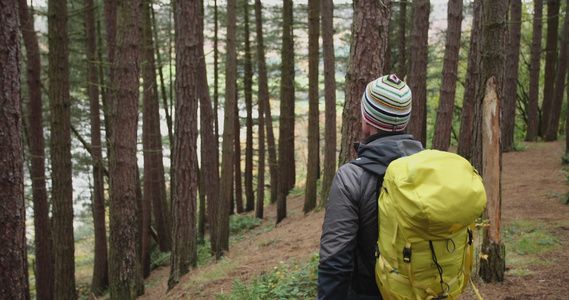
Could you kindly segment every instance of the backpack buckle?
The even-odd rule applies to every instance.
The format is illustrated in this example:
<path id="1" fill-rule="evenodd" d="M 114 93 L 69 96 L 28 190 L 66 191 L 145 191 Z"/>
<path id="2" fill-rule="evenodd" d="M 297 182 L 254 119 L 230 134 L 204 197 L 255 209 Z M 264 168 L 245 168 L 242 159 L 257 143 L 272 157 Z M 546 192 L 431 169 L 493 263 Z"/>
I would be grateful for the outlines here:
<path id="1" fill-rule="evenodd" d="M 410 263 L 411 261 L 412 249 L 410 248 L 404 247 L 403 252 L 403 261 L 407 263 Z"/>

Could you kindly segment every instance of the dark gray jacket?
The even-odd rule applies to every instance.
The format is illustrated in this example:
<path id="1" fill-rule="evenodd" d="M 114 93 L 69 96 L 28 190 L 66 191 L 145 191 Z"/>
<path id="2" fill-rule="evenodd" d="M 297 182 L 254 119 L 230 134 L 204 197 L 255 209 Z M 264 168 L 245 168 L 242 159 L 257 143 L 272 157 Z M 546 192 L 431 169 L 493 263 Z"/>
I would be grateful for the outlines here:
<path id="1" fill-rule="evenodd" d="M 423 150 L 421 143 L 414 140 L 412 136 L 398 132 L 396 133 L 382 133 L 371 136 L 366 139 L 365 144 L 359 145 L 357 159 L 340 167 L 337 172 L 333 181 L 327 201 L 326 211 L 322 231 L 321 242 L 317 299 L 382 299 L 375 281 L 375 247 L 378 236 L 378 220 L 377 203 L 378 195 L 386 169 L 390 162 L 400 157 L 409 155 Z"/>

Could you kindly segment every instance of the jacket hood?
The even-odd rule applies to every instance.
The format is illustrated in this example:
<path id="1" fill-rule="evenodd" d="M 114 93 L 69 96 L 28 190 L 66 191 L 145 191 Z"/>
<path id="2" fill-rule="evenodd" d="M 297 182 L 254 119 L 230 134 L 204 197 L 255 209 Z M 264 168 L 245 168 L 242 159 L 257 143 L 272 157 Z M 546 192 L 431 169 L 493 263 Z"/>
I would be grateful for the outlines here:
<path id="1" fill-rule="evenodd" d="M 412 135 L 400 133 L 399 134 L 381 135 L 382 134 L 371 136 L 366 140 L 366 144 L 361 144 L 357 146 L 358 158 L 352 161 L 351 163 L 358 165 L 366 170 L 379 175 L 384 175 L 387 167 L 394 159 L 410 155 L 423 150 L 422 144 L 419 142 L 414 140 Z"/>

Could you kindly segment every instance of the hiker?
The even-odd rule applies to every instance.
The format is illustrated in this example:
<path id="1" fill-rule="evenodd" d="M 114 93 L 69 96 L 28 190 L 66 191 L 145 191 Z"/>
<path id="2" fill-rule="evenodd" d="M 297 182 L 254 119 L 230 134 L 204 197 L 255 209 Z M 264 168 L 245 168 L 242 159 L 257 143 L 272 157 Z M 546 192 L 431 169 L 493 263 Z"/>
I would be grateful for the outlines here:
<path id="1" fill-rule="evenodd" d="M 328 196 L 325 216 L 322 229 L 318 282 L 318 292 L 317 299 L 382 299 L 375 278 L 375 250 L 378 237 L 378 197 L 383 181 L 383 175 L 390 162 L 398 158 L 416 153 L 423 150 L 421 143 L 414 140 L 413 136 L 403 133 L 410 118 L 412 93 L 408 86 L 395 75 L 387 75 L 370 82 L 363 93 L 361 105 L 362 117 L 362 130 L 366 138 L 364 144 L 354 143 L 358 155 L 357 159 L 340 167 L 335 176 Z"/>

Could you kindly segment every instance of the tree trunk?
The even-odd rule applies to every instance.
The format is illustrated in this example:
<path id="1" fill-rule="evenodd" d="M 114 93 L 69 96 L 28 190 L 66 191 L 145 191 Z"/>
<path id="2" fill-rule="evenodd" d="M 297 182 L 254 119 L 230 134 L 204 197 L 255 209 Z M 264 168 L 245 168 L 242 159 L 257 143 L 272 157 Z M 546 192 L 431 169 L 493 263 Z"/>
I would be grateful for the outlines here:
<path id="1" fill-rule="evenodd" d="M 143 89 L 143 143 L 144 169 L 144 192 L 141 209 L 142 215 L 138 221 L 142 224 L 138 233 L 140 238 L 141 250 L 141 265 L 143 278 L 147 278 L 150 273 L 150 238 L 151 222 L 152 200 L 159 197 L 157 196 L 158 188 L 156 184 L 157 179 L 153 171 L 156 166 L 152 164 L 152 150 L 150 139 L 152 127 L 160 124 L 153 124 L 151 115 L 152 103 L 152 99 L 154 90 L 153 85 L 154 66 L 151 67 L 150 56 L 154 57 L 151 33 L 152 31 L 150 19 L 150 5 L 149 1 L 143 1 L 142 7 L 143 17 L 143 47 L 142 58 L 143 62 L 142 67 Z M 158 231 L 158 245 L 163 237 Z M 156 223 L 157 227 L 162 224 Z"/>
<path id="2" fill-rule="evenodd" d="M 408 126 L 407 132 L 411 134 L 426 147 L 426 119 L 427 113 L 426 92 L 426 81 L 428 57 L 428 34 L 429 24 L 430 4 L 430 0 L 414 0 L 412 9 L 413 21 L 411 32 L 411 36 L 410 53 L 414 53 L 409 57 L 408 66 L 408 75 L 407 82 L 413 93 L 413 108 Z"/>
<path id="3" fill-rule="evenodd" d="M 448 21 L 445 54 L 443 65 L 442 78 L 439 103 L 433 141 L 433 148 L 440 150 L 447 151 L 450 145 L 455 97 L 459 53 L 461 32 L 462 14 L 463 0 L 453 0 L 448 2 Z"/>
<path id="4" fill-rule="evenodd" d="M 339 156 L 339 166 L 353 160 L 357 155 L 353 147 L 353 143 L 362 139 L 361 118 L 361 98 L 368 83 L 381 76 L 384 69 L 386 52 L 388 48 L 386 43 L 389 32 L 390 12 L 387 8 L 390 1 L 360 0 L 354 3 L 354 16 L 352 28 L 352 41 L 348 68 L 346 76 L 346 93 L 342 119 L 341 149 Z"/>
<path id="5" fill-rule="evenodd" d="M 530 73 L 530 78 L 539 78 L 540 70 L 541 51 L 542 31 L 543 24 L 542 20 L 543 10 L 543 0 L 534 0 L 533 32 L 532 37 Z M 528 113 L 527 131 L 525 141 L 536 141 L 538 136 L 539 126 L 539 113 L 538 109 L 539 95 L 539 80 L 530 80 L 529 87 Z"/>
<path id="6" fill-rule="evenodd" d="M 303 209 L 304 213 L 307 213 L 316 207 L 317 199 L 317 180 L 320 174 L 319 165 L 319 99 L 318 92 L 319 86 L 318 82 L 319 54 L 319 30 L 320 4 L 319 0 L 308 0 L 308 29 L 309 33 L 308 50 L 309 51 L 308 58 L 309 62 L 308 71 L 308 78 L 309 82 L 308 87 L 309 108 L 308 119 L 308 150 L 307 173 L 305 192 L 305 200 Z"/>
<path id="7" fill-rule="evenodd" d="M 214 0 L 214 35 L 213 39 L 214 47 L 213 51 L 214 53 L 214 83 L 213 102 L 214 124 L 214 133 L 216 141 L 219 141 L 219 120 L 218 116 L 219 102 L 219 64 L 218 35 L 218 31 L 219 21 L 217 0 Z M 219 167 L 219 155 L 216 155 L 217 164 Z"/>
<path id="8" fill-rule="evenodd" d="M 470 160 L 472 156 L 471 151 L 474 121 L 474 108 L 480 84 L 479 82 L 480 74 L 480 54 L 479 49 L 480 45 L 482 18 L 483 16 L 482 7 L 483 9 L 482 0 L 475 0 L 473 3 L 473 20 L 470 41 L 468 60 L 467 72 L 466 76 L 462 110 L 460 134 L 457 153 L 466 159 Z"/>
<path id="9" fill-rule="evenodd" d="M 563 94 L 565 86 L 565 82 L 567 65 L 567 59 L 569 36 L 569 17 L 565 17 L 564 23 L 557 70 L 554 94 L 550 116 L 550 122 L 546 134 L 545 141 L 552 141 L 557 140 L 557 134 L 559 127 L 559 121 L 562 108 L 563 98 Z M 569 16 L 569 3 L 566 4 L 566 16 Z"/>
<path id="10" fill-rule="evenodd" d="M 208 215 L 207 220 L 209 224 L 210 239 L 212 252 L 215 253 L 217 249 L 217 240 L 219 224 L 219 162 L 218 141 L 215 137 L 214 126 L 214 122 L 215 114 L 212 110 L 212 106 L 207 79 L 207 72 L 203 47 L 204 42 L 203 29 L 203 19 L 197 32 L 200 45 L 198 48 L 198 54 L 200 59 L 199 72 L 201 81 L 200 86 L 200 99 L 201 145 L 207 155 L 201 156 L 203 172 L 202 173 L 207 195 L 207 209 Z"/>
<path id="11" fill-rule="evenodd" d="M 114 65 L 116 72 L 116 89 L 113 94 L 116 98 L 111 100 L 113 108 L 111 112 L 112 126 L 110 166 L 110 191 L 111 197 L 109 209 L 110 217 L 110 242 L 109 271 L 110 291 L 112 299 L 136 299 L 138 292 L 137 287 L 138 273 L 140 269 L 136 247 L 136 216 L 137 162 L 136 158 L 137 146 L 138 108 L 140 63 L 141 59 L 142 23 L 141 3 L 136 0 L 119 2 L 117 8 L 116 58 Z"/>
<path id="12" fill-rule="evenodd" d="M 197 161 L 197 112 L 201 81 L 199 72 L 200 56 L 200 41 L 199 36 L 201 28 L 200 2 L 195 0 L 182 0 L 175 3 L 176 37 L 176 70 L 176 90 L 175 145 L 173 163 L 176 167 L 176 183 L 172 206 L 174 220 L 172 235 L 173 245 L 170 276 L 168 283 L 168 290 L 172 289 L 179 281 L 181 277 L 189 272 L 189 268 L 197 265 L 196 203 L 198 178 Z"/>
<path id="13" fill-rule="evenodd" d="M 498 280 L 503 280 L 505 268 L 499 266 L 505 266 L 505 256 L 496 254 L 504 253 L 500 230 L 501 214 L 500 210 L 501 204 L 501 197 L 500 193 L 501 187 L 500 177 L 501 171 L 500 114 L 501 84 L 504 72 L 504 49 L 505 29 L 507 10 L 507 3 L 499 0 L 487 0 L 484 4 L 484 13 L 485 17 L 482 49 L 484 49 L 483 62 L 483 83 L 481 96 L 482 108 L 480 112 L 483 119 L 478 128 L 482 135 L 482 167 L 477 169 L 481 172 L 484 181 L 488 201 L 485 211 L 485 218 L 490 220 L 490 226 L 484 229 L 484 250 L 495 249 L 490 252 L 482 252 L 485 256 L 481 258 L 480 276 L 487 282 Z"/>
<path id="14" fill-rule="evenodd" d="M 406 75 L 406 41 L 407 9 L 407 1 L 400 1 L 399 5 L 400 7 L 400 12 L 398 23 L 399 37 L 398 52 L 397 76 L 402 79 L 404 79 Z"/>
<path id="15" fill-rule="evenodd" d="M 73 231 L 73 195 L 71 157 L 71 132 L 70 127 L 71 123 L 70 108 L 68 51 L 67 22 L 67 0 L 49 0 L 48 5 L 49 64 L 49 96 L 51 116 L 51 146 L 52 172 L 52 222 L 54 253 L 54 294 L 60 299 L 76 299 L 75 280 L 74 246 Z"/>
<path id="16" fill-rule="evenodd" d="M 257 199 L 255 215 L 258 218 L 263 218 L 264 214 L 264 183 L 265 161 L 265 123 L 273 123 L 270 116 L 269 99 L 270 99 L 268 85 L 266 61 L 265 58 L 263 35 L 262 5 L 260 0 L 255 0 L 255 10 L 257 43 L 258 71 L 258 112 L 259 110 L 258 125 L 259 152 L 258 159 L 258 172 Z M 271 202 L 273 202 L 273 188 L 277 183 L 277 175 L 276 170 L 277 166 L 270 164 L 271 186 Z M 276 153 L 274 147 L 274 137 L 272 137 L 273 145 L 272 154 L 276 164 Z M 269 128 L 267 124 L 267 137 L 272 136 L 272 124 Z M 271 157 L 271 150 L 269 145 L 269 157 Z"/>
<path id="17" fill-rule="evenodd" d="M 108 261 L 105 213 L 104 182 L 103 171 L 104 167 L 102 153 L 99 96 L 98 82 L 99 84 L 98 72 L 96 64 L 97 59 L 96 54 L 95 15 L 95 8 L 93 0 L 86 0 L 85 5 L 86 9 L 85 13 L 86 35 L 88 88 L 90 107 L 91 137 L 91 152 L 93 168 L 93 214 L 95 233 L 95 255 L 91 288 L 91 292 L 96 295 L 102 295 L 108 286 Z"/>
<path id="18" fill-rule="evenodd" d="M 34 20 L 31 15 L 26 1 L 19 0 L 19 14 L 23 41 L 26 48 L 27 65 L 28 105 L 29 149 L 30 153 L 33 205 L 34 216 L 35 248 L 35 258 L 36 299 L 41 300 L 53 299 L 53 292 L 54 284 L 53 280 L 54 272 L 52 235 L 49 216 L 49 205 L 47 196 L 45 174 L 45 148 L 43 124 L 41 90 L 41 59 L 38 41 L 34 27 Z"/>
<path id="19" fill-rule="evenodd" d="M 3 68 L 0 77 L 0 158 L 1 165 L 0 172 L 0 221 L 0 245 L 2 245 L 2 257 L 0 261 L 0 299 L 30 299 L 28 276 L 28 270 L 25 228 L 24 168 L 24 151 L 22 133 L 21 84 L 21 73 L 20 24 L 18 12 L 18 1 L 9 1 L 1 0 L 2 13 L 0 18 L 0 64 Z"/>
<path id="20" fill-rule="evenodd" d="M 236 84 L 237 71 L 236 68 L 236 0 L 231 0 L 227 2 L 227 42 L 226 47 L 227 51 L 226 74 L 226 97 L 224 113 L 224 128 L 223 135 L 222 158 L 220 188 L 219 227 L 217 246 L 218 248 L 215 254 L 216 258 L 222 257 L 223 253 L 229 250 L 229 215 L 231 202 L 231 192 L 233 184 L 234 164 L 234 136 L 235 132 L 234 127 L 235 122 Z"/>
<path id="21" fill-rule="evenodd" d="M 543 114 L 541 126 L 541 136 L 545 138 L 548 131 L 548 127 L 550 123 L 550 119 L 554 94 L 554 89 L 556 70 L 556 66 L 558 58 L 557 44 L 558 36 L 559 13 L 560 7 L 560 0 L 547 0 L 547 38 L 545 51 L 546 55 L 544 74 L 544 79 L 542 111 Z"/>
<path id="22" fill-rule="evenodd" d="M 145 2 L 143 6 L 144 23 L 143 32 L 144 43 L 143 58 L 144 63 L 142 68 L 144 82 L 143 89 L 144 93 L 143 98 L 143 137 L 144 159 L 144 203 L 148 204 L 148 209 L 153 208 L 154 220 L 158 236 L 158 243 L 162 252 L 169 252 L 171 249 L 171 239 L 170 216 L 167 203 L 162 150 L 162 136 L 160 130 L 159 98 L 156 80 L 156 66 L 154 56 L 154 44 L 152 36 L 151 19 L 151 2 Z"/>
<path id="23" fill-rule="evenodd" d="M 323 0 L 321 3 L 321 10 L 322 22 L 321 26 L 322 34 L 325 90 L 325 137 L 324 170 L 319 207 L 325 207 L 330 189 L 336 170 L 336 149 L 337 145 L 336 126 L 336 95 L 335 66 L 334 44 L 333 14 L 334 9 L 332 0 Z"/>
<path id="24" fill-rule="evenodd" d="M 480 261 L 480 275 L 485 282 L 500 282 L 504 280 L 505 265 L 505 246 L 501 240 L 500 226 L 501 222 L 501 197 L 500 193 L 501 181 L 500 177 L 501 169 L 500 134 L 500 107 L 498 82 L 496 77 L 492 75 L 486 82 L 483 103 L 483 148 L 484 182 L 488 202 L 484 214 L 485 218 L 490 219 L 490 227 L 485 227 L 484 232 L 484 238 L 481 252 L 482 254 Z"/>
<path id="25" fill-rule="evenodd" d="M 294 85 L 294 51 L 293 28 L 293 0 L 283 0 L 283 21 L 282 44 L 281 54 L 282 58 L 281 71 L 280 112 L 278 158 L 280 174 L 278 178 L 277 207 L 277 215 L 276 224 L 280 223 L 287 216 L 286 205 L 286 197 L 294 185 L 295 178 L 294 141 L 294 94 L 295 90 Z"/>
<path id="26" fill-rule="evenodd" d="M 252 68 L 250 42 L 249 37 L 250 37 L 249 20 L 249 5 L 248 1 L 244 1 L 244 21 L 243 19 L 244 27 L 245 46 L 244 53 L 244 92 L 247 116 L 246 119 L 246 147 L 245 170 L 245 190 L 246 202 L 244 210 L 246 212 L 254 210 L 255 203 L 253 185 L 253 139 L 252 98 L 253 72 Z"/>
<path id="27" fill-rule="evenodd" d="M 107 53 L 108 77 L 108 82 L 107 95 L 103 97 L 103 105 L 105 129 L 107 143 L 110 145 L 113 127 L 113 121 L 112 112 L 114 105 L 115 95 L 112 94 L 116 89 L 115 72 L 116 41 L 117 27 L 117 0 L 104 0 L 105 21 Z M 108 146 L 108 157 L 111 157 L 110 153 L 112 150 L 110 146 Z M 107 102 L 104 102 L 106 98 Z"/>
<path id="28" fill-rule="evenodd" d="M 234 156 L 235 154 L 234 163 L 235 163 L 234 170 L 235 171 L 234 178 L 235 179 L 234 186 L 234 192 L 236 208 L 237 213 L 241 213 L 244 211 L 243 202 L 243 186 L 242 182 L 241 161 L 241 153 L 240 130 L 240 125 L 238 104 L 235 100 L 235 114 L 234 123 L 235 136 L 234 140 L 235 146 Z M 230 214 L 232 214 L 234 210 L 233 211 L 233 207 Z M 238 98 L 236 94 L 236 100 Z"/>
<path id="29" fill-rule="evenodd" d="M 504 97 L 501 103 L 502 117 L 501 121 L 502 147 L 503 152 L 514 151 L 514 142 L 516 107 L 517 93 L 520 44 L 521 34 L 521 23 L 522 7 L 521 0 L 511 0 L 511 5 L 509 35 L 507 47 L 506 66 Z"/>

